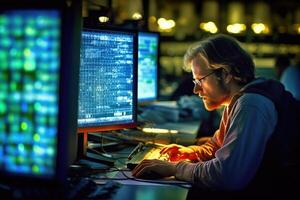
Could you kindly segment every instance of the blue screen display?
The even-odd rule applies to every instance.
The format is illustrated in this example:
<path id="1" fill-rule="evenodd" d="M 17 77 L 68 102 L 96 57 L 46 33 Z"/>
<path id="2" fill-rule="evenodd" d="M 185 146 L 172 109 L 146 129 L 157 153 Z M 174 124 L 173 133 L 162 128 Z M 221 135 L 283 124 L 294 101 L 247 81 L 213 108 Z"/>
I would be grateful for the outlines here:
<path id="1" fill-rule="evenodd" d="M 136 92 L 136 86 L 134 82 L 135 75 L 134 71 L 136 67 L 134 56 L 134 34 L 129 32 L 97 30 L 86 29 L 82 31 L 82 37 L 80 55 L 80 70 L 79 97 L 78 120 L 78 127 L 93 127 L 120 124 L 125 124 L 134 122 L 135 104 L 134 98 L 136 98 L 135 90 Z"/>
<path id="2" fill-rule="evenodd" d="M 157 100 L 158 96 L 158 75 L 157 77 L 158 71 L 158 51 L 159 41 L 158 34 L 152 33 L 140 32 L 138 38 L 138 95 L 138 102 L 152 101 Z"/>
<path id="3" fill-rule="evenodd" d="M 8 173 L 32 176 L 43 177 L 53 176 L 56 172 L 58 125 L 59 85 L 61 64 L 60 63 L 61 19 L 59 11 L 51 10 L 9 10 L 0 13 L 0 119 L 0 170 Z"/>

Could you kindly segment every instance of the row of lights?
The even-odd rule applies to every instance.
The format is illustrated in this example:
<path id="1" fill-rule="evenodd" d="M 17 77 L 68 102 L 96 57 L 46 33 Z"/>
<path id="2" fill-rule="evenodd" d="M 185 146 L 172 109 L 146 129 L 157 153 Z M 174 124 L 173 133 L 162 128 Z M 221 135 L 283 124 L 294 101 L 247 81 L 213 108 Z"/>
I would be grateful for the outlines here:
<path id="1" fill-rule="evenodd" d="M 229 24 L 226 28 L 227 32 L 234 34 L 238 34 L 246 31 L 247 28 L 245 24 L 237 23 L 233 24 Z M 268 25 L 261 23 L 253 23 L 251 26 L 252 31 L 256 34 L 269 34 L 270 32 Z M 218 28 L 214 22 L 210 21 L 211 22 L 204 23 L 200 23 L 199 28 L 207 32 L 213 33 L 217 33 L 218 32 Z"/>
<path id="2" fill-rule="evenodd" d="M 149 21 L 153 23 L 153 22 L 157 21 L 158 29 L 158 31 L 163 32 L 171 32 L 176 25 L 175 21 L 171 19 L 159 18 L 158 20 L 153 16 L 149 18 Z M 233 24 L 229 24 L 226 28 L 227 32 L 234 34 L 238 34 L 246 31 L 247 28 L 245 24 L 237 23 Z M 256 34 L 269 34 L 270 30 L 269 26 L 263 23 L 253 23 L 251 26 L 252 31 Z M 204 22 L 199 24 L 199 28 L 204 31 L 212 33 L 217 33 L 219 30 L 217 26 L 214 22 L 210 21 L 204 23 Z M 100 16 L 99 18 L 99 22 L 102 23 L 106 23 L 110 21 L 109 17 L 105 16 Z M 131 16 L 133 20 L 138 20 L 142 19 L 142 15 L 139 13 L 135 13 Z M 299 25 L 295 28 L 297 28 L 297 33 L 300 34 L 300 25 Z"/>
<path id="3" fill-rule="evenodd" d="M 239 34 L 244 32 L 250 29 L 256 34 L 270 34 L 271 30 L 269 25 L 271 20 L 270 13 L 270 6 L 262 1 L 257 1 L 253 6 L 253 21 L 257 23 L 251 23 L 250 27 L 247 27 L 245 23 L 246 19 L 245 14 L 245 7 L 242 2 L 232 2 L 228 4 L 228 13 L 227 20 L 228 24 L 226 28 L 226 31 L 233 34 Z M 198 28 L 204 31 L 212 33 L 216 33 L 220 31 L 219 28 L 215 22 L 218 21 L 219 11 L 220 6 L 217 0 L 204 0 L 201 13 L 201 17 L 203 22 L 199 24 Z M 151 13 L 150 11 L 149 24 L 149 29 L 161 32 L 173 32 L 177 24 L 168 10 L 163 13 L 164 17 L 158 18 L 154 17 L 159 13 L 153 12 L 153 8 Z M 123 8 L 128 11 L 128 17 L 134 20 L 139 20 L 143 19 L 143 15 L 141 13 L 141 0 L 130 0 L 128 5 L 129 7 Z M 194 5 L 190 3 L 186 3 L 181 5 L 180 10 L 180 15 L 185 17 L 190 23 L 197 23 L 196 21 L 192 21 L 189 17 L 193 16 L 196 20 L 196 15 L 194 9 Z M 98 20 L 102 23 L 106 23 L 110 21 L 109 17 L 105 16 L 100 16 Z M 294 32 L 300 34 L 300 23 L 297 23 L 292 26 Z M 298 22 L 300 19 L 300 9 L 297 9 L 295 13 L 295 22 Z M 179 28 L 183 23 L 182 19 L 178 21 Z M 154 10 L 157 10 L 157 5 L 153 5 Z M 154 1 L 150 1 L 151 3 L 156 2 Z"/>
<path id="4" fill-rule="evenodd" d="M 172 30 L 176 25 L 175 21 L 171 19 L 159 18 L 157 21 L 158 26 L 159 30 L 159 31 L 164 32 L 168 32 L 172 31 Z M 99 20 L 100 23 L 106 23 L 110 21 L 110 18 L 107 16 L 99 16 L 98 20 Z M 139 13 L 135 12 L 134 14 L 133 12 L 132 19 L 134 20 L 138 20 L 142 19 L 142 15 Z M 151 18 L 150 16 L 150 22 L 156 21 L 156 18 L 152 16 Z"/>
<path id="5" fill-rule="evenodd" d="M 175 20 L 171 19 L 163 18 L 156 19 L 156 17 L 152 16 L 150 17 L 149 18 L 149 23 L 153 24 L 157 24 L 154 26 L 157 26 L 157 31 L 162 32 L 171 32 L 175 29 L 176 24 Z M 226 29 L 228 33 L 237 34 L 244 33 L 247 29 L 247 28 L 246 24 L 234 22 L 228 25 L 227 25 Z M 270 34 L 270 27 L 265 23 L 259 22 L 261 23 L 252 23 L 250 29 L 256 34 Z M 199 28 L 202 30 L 206 32 L 213 33 L 213 34 L 218 32 L 219 30 L 215 22 L 211 21 L 206 21 L 208 22 L 203 22 L 199 24 Z M 134 20 L 141 20 L 143 17 L 141 13 L 139 12 L 135 12 L 130 16 Z M 109 17 L 107 16 L 100 16 L 99 18 L 99 22 L 102 23 L 106 23 L 110 21 Z M 295 24 L 293 28 L 297 34 L 300 34 L 300 24 Z M 238 3 L 237 5 L 233 6 L 237 6 L 232 10 L 237 12 L 237 16 L 236 14 L 235 17 L 236 18 L 240 15 L 239 10 L 240 5 Z M 234 21 L 236 21 L 236 19 L 233 20 Z"/>

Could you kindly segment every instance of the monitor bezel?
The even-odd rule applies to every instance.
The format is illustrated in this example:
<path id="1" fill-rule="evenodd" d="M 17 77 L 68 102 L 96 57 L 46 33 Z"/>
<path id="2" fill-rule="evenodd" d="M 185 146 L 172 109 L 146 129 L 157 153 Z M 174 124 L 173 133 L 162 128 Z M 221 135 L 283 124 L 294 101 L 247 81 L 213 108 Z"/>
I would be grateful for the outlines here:
<path id="1" fill-rule="evenodd" d="M 137 57 L 138 47 L 138 35 L 137 31 L 118 27 L 112 26 L 98 26 L 84 25 L 83 29 L 82 27 L 82 32 L 87 31 L 101 32 L 105 32 L 110 33 L 108 32 L 117 33 L 124 33 L 129 34 L 133 36 L 133 59 L 134 61 L 133 68 L 133 115 L 132 122 L 124 123 L 115 122 L 117 123 L 115 124 L 104 125 L 92 126 L 78 127 L 77 129 L 77 133 L 93 133 L 109 131 L 133 128 L 137 127 L 137 79 L 138 81 L 137 73 L 138 55 Z"/>
<path id="2" fill-rule="evenodd" d="M 156 101 L 159 100 L 160 95 L 159 91 L 160 69 L 160 43 L 161 37 L 160 39 L 160 34 L 161 33 L 152 31 L 148 31 L 142 30 L 144 31 L 139 31 L 138 34 L 144 34 L 155 35 L 157 38 L 157 43 L 158 41 L 157 48 L 157 52 L 156 69 L 156 97 L 154 98 L 145 98 L 139 99 L 138 97 L 138 105 L 143 105 L 151 103 Z"/>

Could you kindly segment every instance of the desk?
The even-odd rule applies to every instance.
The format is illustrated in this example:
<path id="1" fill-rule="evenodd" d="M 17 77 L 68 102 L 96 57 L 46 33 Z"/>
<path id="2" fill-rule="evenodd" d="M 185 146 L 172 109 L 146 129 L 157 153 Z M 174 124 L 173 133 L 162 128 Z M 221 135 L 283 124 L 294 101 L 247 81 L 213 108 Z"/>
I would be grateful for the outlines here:
<path id="1" fill-rule="evenodd" d="M 184 145 L 190 145 L 194 143 L 199 128 L 201 123 L 199 120 L 183 120 L 176 122 L 168 122 L 161 124 L 153 124 L 143 127 L 146 128 L 153 128 L 164 129 L 168 132 L 164 133 L 160 133 L 150 132 L 148 135 L 154 134 L 156 135 L 149 140 L 154 141 L 160 143 L 176 143 Z M 103 134 L 104 137 L 116 137 L 120 139 L 124 139 L 128 141 L 137 141 L 139 140 L 144 141 L 148 139 L 147 133 L 143 133 L 141 130 L 128 129 L 124 130 L 120 130 L 119 132 L 112 133 L 108 132 L 98 133 L 96 134 Z M 87 132 L 83 133 L 78 133 L 78 157 L 83 157 L 87 155 L 88 137 L 88 133 Z"/>
<path id="2" fill-rule="evenodd" d="M 262 198 L 271 199 L 282 197 L 286 198 L 298 195 L 296 191 L 294 190 L 287 193 L 281 193 L 275 190 L 274 193 L 270 193 L 266 194 L 262 193 L 255 193 L 233 192 L 210 191 L 206 191 L 199 188 L 191 188 L 189 189 L 176 186 L 165 185 L 161 186 L 142 186 L 122 185 L 111 197 L 112 200 L 173 200 L 194 200 L 217 199 L 228 199 L 232 200 L 249 199 L 258 199 Z"/>
<path id="3" fill-rule="evenodd" d="M 118 189 L 114 191 L 115 193 L 111 195 L 111 199 L 115 200 L 124 200 L 128 199 L 133 200 L 151 200 L 160 199 L 181 200 L 186 199 L 189 189 L 182 187 L 178 185 L 175 185 L 173 181 L 168 184 L 165 183 L 168 182 L 163 180 L 163 182 L 158 184 L 158 180 L 154 183 L 155 182 L 148 183 L 150 182 L 143 182 L 135 180 L 121 180 L 122 178 L 131 177 L 130 172 L 126 172 L 127 176 L 119 176 L 120 172 L 114 171 L 115 172 L 105 173 L 104 178 L 103 184 L 105 181 L 105 177 L 113 179 L 120 179 L 118 180 L 113 180 L 121 185 Z M 115 157 L 117 157 L 119 152 L 124 158 L 119 158 L 114 165 L 120 169 L 124 168 L 127 159 L 125 155 L 129 155 L 133 148 L 133 146 L 129 146 L 124 149 L 120 150 L 121 151 L 110 153 Z M 97 182 L 101 183 L 101 174 L 99 177 L 94 179 Z M 187 184 L 184 185 L 187 186 Z"/>
<path id="4" fill-rule="evenodd" d="M 125 200 L 123 199 L 138 200 L 166 199 L 179 200 L 186 199 L 189 189 L 181 187 L 176 185 L 166 184 L 151 184 L 134 184 L 115 181 L 121 183 L 121 187 L 115 191 L 116 193 L 110 197 L 113 199 L 118 199 Z M 176 142 L 176 139 L 180 138 L 183 139 L 195 139 L 199 126 L 200 122 L 198 121 L 190 121 L 170 122 L 163 124 L 153 126 L 153 128 L 165 128 L 171 130 L 178 130 L 179 133 L 175 134 L 174 133 L 170 134 L 171 133 L 156 135 L 155 140 L 168 139 L 168 142 Z M 134 147 L 132 145 L 120 150 L 113 152 L 108 152 L 114 157 L 121 157 L 114 163 L 117 168 L 123 168 L 127 161 L 127 157 L 130 153 Z M 130 132 L 132 130 L 125 130 L 114 135 L 123 137 L 123 140 L 127 139 L 130 143 L 131 137 L 137 138 L 139 134 L 138 132 L 131 135 Z M 108 173 L 103 174 L 103 183 L 107 181 L 106 177 L 107 178 L 116 178 L 113 171 L 112 175 Z M 146 139 L 144 133 L 141 133 L 141 139 Z M 97 178 L 91 178 L 97 180 L 101 180 L 101 175 Z M 123 155 L 119 156 L 118 154 Z M 103 133 L 104 135 L 107 133 Z M 153 137 L 151 141 L 154 139 Z"/>
<path id="5" fill-rule="evenodd" d="M 188 191 L 188 189 L 170 185 L 151 186 L 137 185 L 122 185 L 116 192 L 112 197 L 113 200 L 127 200 L 125 199 L 132 200 L 155 200 L 159 199 L 166 200 L 182 200 L 186 199 Z"/>
<path id="6" fill-rule="evenodd" d="M 186 199 L 189 191 L 190 184 L 180 181 L 174 180 L 174 178 L 154 180 L 145 180 L 139 179 L 135 180 L 132 179 L 131 172 L 127 171 L 122 172 L 116 171 L 105 173 L 104 177 L 108 177 L 120 184 L 120 188 L 113 191 L 114 194 L 111 194 L 110 199 L 115 200 L 153 200 L 159 199 L 168 200 L 182 200 Z M 127 159 L 123 158 L 118 160 L 115 165 L 120 169 L 124 168 L 124 164 Z M 94 180 L 100 184 L 106 182 L 101 180 L 100 176 L 99 179 L 95 178 Z M 125 148 L 122 152 L 126 151 Z"/>

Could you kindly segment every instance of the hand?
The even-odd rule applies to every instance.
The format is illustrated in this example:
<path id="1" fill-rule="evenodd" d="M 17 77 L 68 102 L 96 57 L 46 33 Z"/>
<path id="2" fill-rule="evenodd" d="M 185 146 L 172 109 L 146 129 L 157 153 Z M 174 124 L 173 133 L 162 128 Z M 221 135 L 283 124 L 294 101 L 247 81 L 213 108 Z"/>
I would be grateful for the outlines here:
<path id="1" fill-rule="evenodd" d="M 169 158 L 169 161 L 174 162 L 176 162 L 184 160 L 197 161 L 199 160 L 197 154 L 191 148 L 182 146 L 183 145 L 172 144 L 162 148 L 163 149 L 159 152 L 162 154 L 167 154 Z"/>
<path id="2" fill-rule="evenodd" d="M 136 177 L 140 177 L 140 178 L 147 174 L 152 173 L 153 175 L 153 173 L 162 177 L 167 177 L 175 175 L 176 171 L 176 167 L 174 163 L 172 163 L 165 161 L 155 159 L 151 160 L 144 160 L 132 170 L 132 175 Z"/>

